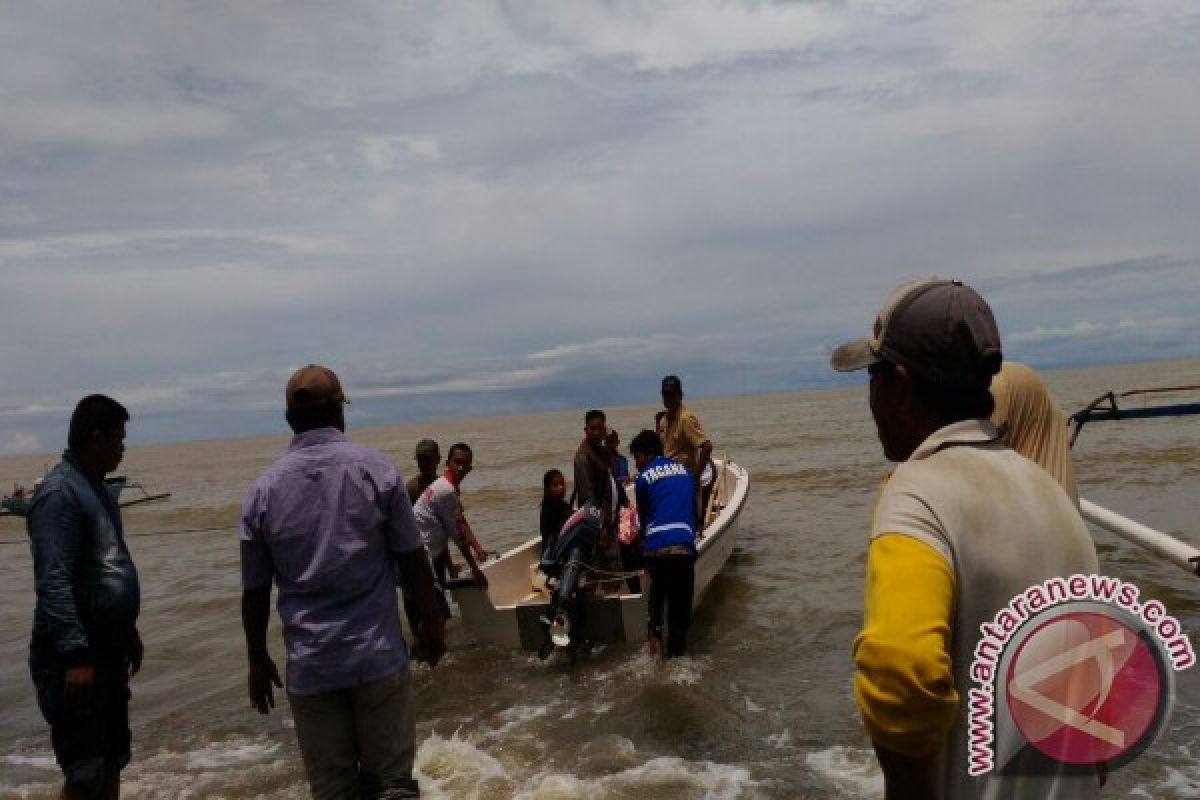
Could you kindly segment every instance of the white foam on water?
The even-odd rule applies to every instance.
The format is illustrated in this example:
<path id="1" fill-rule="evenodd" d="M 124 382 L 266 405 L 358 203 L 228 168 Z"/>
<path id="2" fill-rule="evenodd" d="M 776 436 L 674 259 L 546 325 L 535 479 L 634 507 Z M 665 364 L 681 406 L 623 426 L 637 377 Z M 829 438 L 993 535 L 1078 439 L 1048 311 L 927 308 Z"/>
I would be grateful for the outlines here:
<path id="1" fill-rule="evenodd" d="M 185 764 L 186 769 L 194 771 L 219 770 L 261 762 L 275 755 L 281 747 L 278 743 L 266 741 L 238 740 L 234 739 L 218 743 L 213 743 L 187 754 Z"/>
<path id="2" fill-rule="evenodd" d="M 786 729 L 779 733 L 768 735 L 765 739 L 766 743 L 778 749 L 790 747 L 792 743 L 792 737 L 789 729 Z"/>
<path id="3" fill-rule="evenodd" d="M 756 703 L 747 696 L 742 699 L 744 699 L 746 710 L 751 713 L 760 713 L 764 711 L 764 707 Z"/>
<path id="4" fill-rule="evenodd" d="M 501 711 L 497 715 L 498 725 L 490 726 L 483 734 L 483 738 L 490 740 L 510 738 L 516 730 L 537 720 L 547 717 L 555 706 L 562 705 L 559 700 L 541 705 L 519 705 L 510 707 Z"/>
<path id="5" fill-rule="evenodd" d="M 607 797 L 622 798 L 644 793 L 670 792 L 672 796 L 702 797 L 706 800 L 735 800 L 749 796 L 755 784 L 746 768 L 708 762 L 692 762 L 676 757 L 659 757 L 633 767 L 610 774 L 593 778 L 581 778 L 573 775 L 554 773 L 535 777 L 530 784 L 513 795 L 514 800 L 590 800 Z"/>
<path id="6" fill-rule="evenodd" d="M 1161 777 L 1157 779 L 1153 777 L 1143 778 L 1138 786 L 1132 787 L 1129 791 L 1129 796 L 1152 798 L 1200 798 L 1200 761 L 1189 745 L 1178 745 L 1173 750 L 1168 762 L 1160 765 Z"/>
<path id="7" fill-rule="evenodd" d="M 684 656 L 679 658 L 674 658 L 664 663 L 663 674 L 667 681 L 674 684 L 684 686 L 691 686 L 700 682 L 706 673 L 711 667 L 711 660 L 707 657 L 702 656 L 698 657 Z"/>
<path id="8" fill-rule="evenodd" d="M 420 744 L 416 755 L 414 773 L 420 783 L 423 797 L 434 799 L 441 798 L 454 798 L 458 800 L 480 800 L 511 795 L 513 784 L 504 767 L 498 760 L 457 733 L 448 738 L 433 733 Z"/>
<path id="9" fill-rule="evenodd" d="M 221 740 L 195 742 L 184 750 L 161 749 L 144 756 L 136 753 L 133 763 L 123 773 L 123 785 L 128 795 L 149 800 L 188 800 L 243 795 L 250 791 L 265 798 L 294 796 L 305 791 L 304 777 L 297 755 L 283 753 L 281 744 L 264 736 L 254 737 L 235 735 Z"/>
<path id="10" fill-rule="evenodd" d="M 872 752 L 866 749 L 842 746 L 835 746 L 824 750 L 809 753 L 805 759 L 807 766 L 823 779 L 848 796 L 870 798 L 883 798 L 885 781 Z"/>
<path id="11" fill-rule="evenodd" d="M 1200 798 L 1200 767 L 1194 766 L 1180 768 L 1164 766 L 1165 777 L 1148 788 L 1138 787 L 1137 791 L 1148 797 Z"/>
<path id="12" fill-rule="evenodd" d="M 41 769 L 57 770 L 58 766 L 55 757 L 51 754 L 28 755 L 18 754 L 12 754 L 1 757 L 0 762 L 14 766 L 31 767 Z"/>

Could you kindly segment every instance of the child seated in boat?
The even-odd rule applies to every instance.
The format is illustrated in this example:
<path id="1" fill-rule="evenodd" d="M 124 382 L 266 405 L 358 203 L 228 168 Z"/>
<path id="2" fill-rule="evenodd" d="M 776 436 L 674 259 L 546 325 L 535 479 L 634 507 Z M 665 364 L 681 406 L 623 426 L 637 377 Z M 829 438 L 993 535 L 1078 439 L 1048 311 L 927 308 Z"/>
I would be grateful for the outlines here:
<path id="1" fill-rule="evenodd" d="M 564 474 L 559 469 L 550 469 L 543 475 L 543 495 L 540 516 L 541 552 L 544 553 L 554 542 L 566 521 L 572 515 L 572 508 L 566 500 L 566 486 Z"/>

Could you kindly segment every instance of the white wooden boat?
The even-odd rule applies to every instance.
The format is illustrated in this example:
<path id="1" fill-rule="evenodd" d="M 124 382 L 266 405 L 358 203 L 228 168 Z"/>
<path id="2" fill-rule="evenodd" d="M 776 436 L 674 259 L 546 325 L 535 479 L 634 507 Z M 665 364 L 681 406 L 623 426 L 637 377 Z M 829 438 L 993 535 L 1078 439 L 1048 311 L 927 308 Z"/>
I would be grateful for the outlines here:
<path id="1" fill-rule="evenodd" d="M 516 649 L 536 651 L 544 639 L 539 619 L 546 611 L 551 597 L 539 568 L 540 537 L 535 537 L 481 567 L 489 582 L 486 591 L 465 580 L 450 582 L 450 592 L 460 610 L 464 626 L 478 641 Z M 699 604 L 706 590 L 732 553 L 736 537 L 738 518 L 746 499 L 749 486 L 749 473 L 730 461 L 713 460 L 717 479 L 705 529 L 697 544 L 698 556 L 695 568 L 694 606 Z M 618 594 L 590 595 L 585 615 L 588 638 L 595 643 L 645 641 L 647 621 L 647 596 L 643 593 L 632 594 L 622 581 Z"/>

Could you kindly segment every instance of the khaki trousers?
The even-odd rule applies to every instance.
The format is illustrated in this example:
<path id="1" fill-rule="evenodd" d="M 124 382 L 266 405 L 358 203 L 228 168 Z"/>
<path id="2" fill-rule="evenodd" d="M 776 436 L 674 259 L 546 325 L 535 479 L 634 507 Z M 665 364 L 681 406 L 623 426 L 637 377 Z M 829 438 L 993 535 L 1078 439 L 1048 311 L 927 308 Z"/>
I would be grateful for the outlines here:
<path id="1" fill-rule="evenodd" d="M 298 740 L 312 794 L 316 800 L 393 800 L 419 797 L 417 782 L 411 777 L 415 753 L 415 720 L 407 665 L 398 672 L 382 679 L 339 690 L 312 695 L 288 694 Z"/>

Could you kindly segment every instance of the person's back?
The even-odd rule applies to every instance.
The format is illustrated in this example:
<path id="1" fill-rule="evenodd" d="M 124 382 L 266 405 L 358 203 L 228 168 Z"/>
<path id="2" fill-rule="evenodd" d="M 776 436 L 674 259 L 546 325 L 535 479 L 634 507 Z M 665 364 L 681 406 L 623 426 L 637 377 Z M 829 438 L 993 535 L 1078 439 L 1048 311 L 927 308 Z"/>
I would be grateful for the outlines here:
<path id="1" fill-rule="evenodd" d="M 630 449 L 638 468 L 635 490 L 637 512 L 643 538 L 642 547 L 646 568 L 650 576 L 648 604 L 648 649 L 652 655 L 670 658 L 685 655 L 694 598 L 697 524 L 695 483 L 691 473 L 684 465 L 665 456 L 661 438 L 654 431 L 644 430 L 633 439 Z"/>
<path id="2" fill-rule="evenodd" d="M 256 481 L 247 499 L 247 529 L 258 533 L 269 556 L 279 593 L 278 605 L 289 649 L 288 688 L 300 691 L 322 691 L 367 680 L 394 671 L 404 659 L 388 545 L 384 533 L 388 509 L 380 506 L 380 495 L 399 492 L 395 467 L 383 454 L 346 440 L 339 430 L 323 428 L 298 434 L 290 450 Z M 380 623 L 386 628 L 378 639 L 361 635 L 364 630 L 376 630 Z"/>
<path id="3" fill-rule="evenodd" d="M 694 505 L 695 483 L 686 466 L 664 455 L 658 455 L 641 467 L 635 485 L 639 520 L 645 535 L 643 550 L 647 555 L 673 545 L 682 545 L 693 551 L 697 530 Z"/>
<path id="4" fill-rule="evenodd" d="M 273 686 L 283 685 L 266 643 L 273 583 L 279 590 L 278 608 L 288 653 L 286 688 L 295 732 L 312 796 L 318 800 L 365 796 L 416 797 L 420 795 L 412 771 L 416 748 L 414 710 L 409 682 L 408 655 L 402 635 L 395 586 L 396 573 L 419 607 L 414 632 L 432 666 L 444 651 L 444 622 L 437 608 L 432 574 L 403 484 L 391 458 L 345 439 L 344 406 L 347 400 L 335 372 L 312 363 L 294 372 L 285 387 L 286 419 L 294 434 L 286 453 L 251 485 L 243 502 L 240 531 L 242 586 L 241 618 L 247 646 L 249 699 L 261 715 L 274 707 Z"/>
<path id="5" fill-rule="evenodd" d="M 967 688 L 971 685 L 970 670 L 982 623 L 991 622 L 997 613 L 1028 588 L 1050 578 L 1093 573 L 1098 569 L 1094 545 L 1076 508 L 1049 473 L 1003 444 L 993 426 L 985 420 L 969 420 L 945 427 L 926 440 L 909 460 L 899 465 L 881 493 L 872 536 L 903 534 L 930 545 L 946 559 L 954 575 L 952 665 L 959 701 L 957 719 L 939 755 L 938 782 L 943 798 L 1045 798 L 1090 796 L 1096 786 L 1095 775 L 1065 778 L 1066 768 L 1057 764 L 1057 774 L 1040 778 L 1026 773 L 1018 780 L 998 773 L 973 779 L 967 775 Z M 997 726 L 997 753 L 1019 749 L 1019 734 L 1006 724 Z"/>
<path id="6" fill-rule="evenodd" d="M 1047 580 L 1096 571 L 1098 559 L 1083 523 L 1067 494 L 1045 470 L 1007 447 L 989 418 L 995 405 L 988 387 L 1004 361 L 998 329 L 990 306 L 962 281 L 931 279 L 902 284 L 887 299 L 867 336 L 838 346 L 831 355 L 831 365 L 839 371 L 868 370 L 867 399 L 885 457 L 899 465 L 884 487 L 875 511 L 867 553 L 863 626 L 854 643 L 854 693 L 881 767 L 888 797 L 1055 799 L 1092 797 L 1097 785 L 1095 770 L 1042 758 L 1021 737 L 1006 712 L 989 714 L 988 733 L 995 731 L 997 762 L 994 772 L 969 778 L 968 744 L 975 727 L 966 725 L 973 707 L 972 682 L 980 682 L 995 697 L 1006 686 L 1003 670 L 974 669 L 975 655 L 986 628 L 1002 610 L 1023 603 L 1022 593 Z"/>

